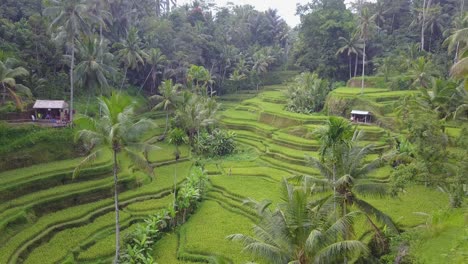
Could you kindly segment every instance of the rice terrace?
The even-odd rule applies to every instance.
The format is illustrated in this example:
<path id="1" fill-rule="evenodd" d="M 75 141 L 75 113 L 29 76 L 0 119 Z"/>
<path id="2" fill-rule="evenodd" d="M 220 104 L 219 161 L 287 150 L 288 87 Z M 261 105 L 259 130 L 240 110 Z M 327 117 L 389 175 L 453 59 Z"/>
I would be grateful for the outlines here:
<path id="1" fill-rule="evenodd" d="M 319 0 L 311 1 L 231 2 L 212 0 L 189 1 L 163 0 L 4 0 L 0 12 L 0 264 L 95 263 L 234 263 L 418 263 L 468 263 L 468 78 L 468 13 L 464 1 L 429 0 L 367 1 Z"/>

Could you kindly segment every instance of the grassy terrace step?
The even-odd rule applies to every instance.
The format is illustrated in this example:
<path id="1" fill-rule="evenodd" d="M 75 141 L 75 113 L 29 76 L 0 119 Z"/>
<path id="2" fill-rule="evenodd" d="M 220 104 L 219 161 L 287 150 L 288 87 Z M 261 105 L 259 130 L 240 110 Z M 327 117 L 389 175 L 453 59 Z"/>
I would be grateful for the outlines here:
<path id="1" fill-rule="evenodd" d="M 4 215 L 5 211 L 18 208 L 19 207 L 30 207 L 35 204 L 43 202 L 49 202 L 58 200 L 57 196 L 62 199 L 66 197 L 71 195 L 75 195 L 85 191 L 96 189 L 102 189 L 113 185 L 113 178 L 108 174 L 106 178 L 89 181 L 82 182 L 78 182 L 57 187 L 40 191 L 26 195 L 10 200 L 6 203 L 0 204 L 0 215 Z M 127 183 L 134 178 L 127 175 L 122 175 L 119 180 L 123 183 Z"/>
<path id="2" fill-rule="evenodd" d="M 179 242 L 178 237 L 176 233 L 170 233 L 164 235 L 160 240 L 156 242 L 154 247 L 153 256 L 155 263 L 173 263 L 184 264 L 205 263 L 203 262 L 187 262 L 177 259 L 177 254 Z"/>
<path id="3" fill-rule="evenodd" d="M 79 226 L 100 215 L 113 210 L 113 203 L 112 199 L 104 199 L 97 202 L 82 205 L 73 207 L 67 209 L 42 216 L 32 225 L 26 227 L 13 237 L 4 243 L 4 247 L 0 245 L 0 264 L 7 263 L 10 257 L 16 259 L 23 250 L 34 243 L 34 240 L 40 240 L 55 233 L 59 230 L 75 226 Z M 170 192 L 173 185 L 173 165 L 159 168 L 160 174 L 150 183 L 136 189 L 127 191 L 120 194 L 119 197 L 122 206 L 141 200 L 141 196 L 148 196 L 157 197 L 164 193 Z M 191 162 L 181 162 L 177 164 L 178 168 L 178 175 L 180 175 L 181 183 L 191 168 Z"/>
<path id="4" fill-rule="evenodd" d="M 252 222 L 243 216 L 229 211 L 225 209 L 220 205 L 214 201 L 206 201 L 201 204 L 196 213 L 180 229 L 179 256 L 188 253 L 207 256 L 214 256 L 223 257 L 227 263 L 245 263 L 253 260 L 253 258 L 242 250 L 243 246 L 239 243 L 233 243 L 227 240 L 226 236 L 236 233 L 248 234 L 252 234 Z"/>
<path id="5" fill-rule="evenodd" d="M 269 156 L 262 156 L 261 159 L 266 162 L 277 168 L 285 169 L 290 171 L 295 174 L 299 174 L 316 175 L 317 173 L 316 169 L 311 166 L 305 166 L 293 164 L 288 163 Z"/>
<path id="6" fill-rule="evenodd" d="M 65 185 L 87 180 L 103 178 L 111 172 L 113 164 L 111 162 L 107 162 L 101 165 L 97 164 L 94 165 L 90 168 L 83 169 L 78 177 L 74 180 L 72 177 L 73 170 L 62 170 L 64 171 L 46 173 L 34 176 L 28 179 L 22 179 L 22 181 L 17 181 L 0 187 L 0 202 L 4 202 L 25 195 L 47 189 L 53 188 L 57 188 L 61 185 Z"/>
<path id="7" fill-rule="evenodd" d="M 247 176 L 220 176 L 212 179 L 213 185 L 220 189 L 229 190 L 229 193 L 234 193 L 235 196 L 247 197 L 252 198 L 259 201 L 266 199 L 272 200 L 274 202 L 279 202 L 280 199 L 279 194 L 279 182 L 267 180 L 263 177 Z"/>
<path id="8" fill-rule="evenodd" d="M 29 181 L 35 178 L 41 178 L 45 175 L 48 175 L 56 173 L 68 172 L 74 170 L 78 164 L 82 161 L 83 158 L 76 158 L 76 159 L 53 162 L 36 165 L 24 168 L 7 171 L 0 173 L 0 190 L 6 186 L 18 183 L 19 184 Z M 106 151 L 102 155 L 101 154 L 95 162 L 93 166 L 100 166 L 108 163 L 111 159 L 110 152 Z"/>
<path id="9" fill-rule="evenodd" d="M 215 201 L 222 206 L 230 211 L 241 215 L 253 221 L 257 220 L 257 216 L 254 210 L 250 209 L 245 206 L 242 206 L 242 203 L 225 197 L 226 196 L 223 196 L 222 192 L 211 191 L 207 194 L 206 195 L 206 199 L 210 200 Z"/>
<path id="10" fill-rule="evenodd" d="M 16 201 L 16 207 L 3 211 L 0 215 L 2 220 L 0 223 L 0 230 L 2 230 L 9 225 L 24 222 L 28 215 L 32 215 L 35 217 L 40 217 L 51 212 L 57 211 L 70 206 L 70 204 L 83 204 L 112 196 L 113 183 L 112 179 L 108 178 L 100 180 L 87 182 L 79 187 L 72 185 L 68 185 L 63 188 L 56 188 L 41 192 L 37 194 L 33 194 L 22 197 Z M 128 189 L 127 184 L 134 181 L 134 177 L 127 176 L 119 179 L 119 184 L 121 189 Z"/>
<path id="11" fill-rule="evenodd" d="M 115 212 L 110 212 L 93 220 L 92 222 L 87 225 L 67 229 L 57 233 L 46 243 L 44 243 L 34 249 L 28 256 L 24 264 L 35 263 L 63 263 L 63 261 L 72 250 L 78 248 L 82 242 L 88 239 L 95 233 L 104 229 L 113 229 L 115 225 Z M 120 217 L 122 225 L 123 225 L 130 220 L 131 215 L 125 212 L 121 212 Z"/>

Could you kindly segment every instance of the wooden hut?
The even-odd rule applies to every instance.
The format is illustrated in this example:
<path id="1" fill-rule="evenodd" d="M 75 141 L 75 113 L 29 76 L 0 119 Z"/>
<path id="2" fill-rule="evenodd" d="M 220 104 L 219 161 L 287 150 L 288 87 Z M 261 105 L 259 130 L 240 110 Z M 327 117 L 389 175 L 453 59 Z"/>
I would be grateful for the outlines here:
<path id="1" fill-rule="evenodd" d="M 33 108 L 35 112 L 35 118 L 38 120 L 44 120 L 42 119 L 60 122 L 67 122 L 69 118 L 68 107 L 68 103 L 62 100 L 36 100 L 35 104 L 34 104 Z"/>
<path id="2" fill-rule="evenodd" d="M 354 122 L 361 123 L 371 123 L 372 121 L 372 113 L 368 111 L 356 110 L 352 110 L 351 112 L 351 116 L 350 120 Z"/>

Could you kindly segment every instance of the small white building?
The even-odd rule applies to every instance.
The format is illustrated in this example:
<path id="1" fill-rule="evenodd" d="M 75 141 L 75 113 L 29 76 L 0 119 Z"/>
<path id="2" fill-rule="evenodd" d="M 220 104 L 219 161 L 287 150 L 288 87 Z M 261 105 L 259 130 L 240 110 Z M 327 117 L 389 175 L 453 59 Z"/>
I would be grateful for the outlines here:
<path id="1" fill-rule="evenodd" d="M 351 116 L 350 120 L 353 122 L 364 123 L 371 123 L 372 121 L 372 113 L 368 111 L 356 110 L 352 110 L 351 112 Z"/>

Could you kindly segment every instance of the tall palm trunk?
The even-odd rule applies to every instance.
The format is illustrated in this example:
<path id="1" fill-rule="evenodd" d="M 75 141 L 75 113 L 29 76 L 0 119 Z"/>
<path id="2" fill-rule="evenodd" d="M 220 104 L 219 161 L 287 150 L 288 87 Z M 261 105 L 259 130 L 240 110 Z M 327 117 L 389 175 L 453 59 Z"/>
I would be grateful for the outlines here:
<path id="1" fill-rule="evenodd" d="M 73 123 L 73 111 L 74 83 L 74 74 L 75 54 L 75 45 L 74 36 L 72 36 L 71 51 L 71 57 L 70 76 L 70 108 L 69 112 L 70 120 L 69 120 L 72 125 Z"/>
<path id="2" fill-rule="evenodd" d="M 169 111 L 166 111 L 166 123 L 165 128 L 164 135 L 166 135 L 168 129 L 168 125 Z"/>
<path id="3" fill-rule="evenodd" d="M 113 169 L 114 183 L 114 201 L 115 213 L 116 235 L 115 239 L 116 247 L 115 255 L 113 264 L 114 263 L 115 264 L 119 263 L 120 242 L 120 228 L 119 221 L 118 192 L 118 188 L 117 167 L 117 150 L 115 146 L 114 148 L 113 159 L 114 165 Z"/>
<path id="4" fill-rule="evenodd" d="M 126 79 L 128 68 L 125 64 L 124 66 L 125 68 L 124 72 L 124 76 L 122 80 L 121 87 L 120 85 L 120 90 L 122 90 L 124 84 Z"/>
<path id="5" fill-rule="evenodd" d="M 352 58 L 351 60 L 351 55 L 348 55 L 349 63 L 349 76 L 350 80 L 352 77 L 352 69 L 351 62 Z"/>
<path id="6" fill-rule="evenodd" d="M 354 73 L 354 77 L 358 76 L 357 75 L 358 63 L 359 58 L 358 57 L 358 53 L 356 53 L 355 66 Z"/>
<path id="7" fill-rule="evenodd" d="M 364 88 L 364 84 L 365 70 L 366 48 L 366 40 L 364 39 L 363 56 L 362 72 L 361 89 L 361 95 L 363 94 Z"/>
<path id="8" fill-rule="evenodd" d="M 176 209 L 176 205 L 177 195 L 176 197 L 177 185 L 177 160 L 176 158 L 176 163 L 174 167 L 174 210 Z M 178 152 L 177 149 L 176 152 Z"/>

